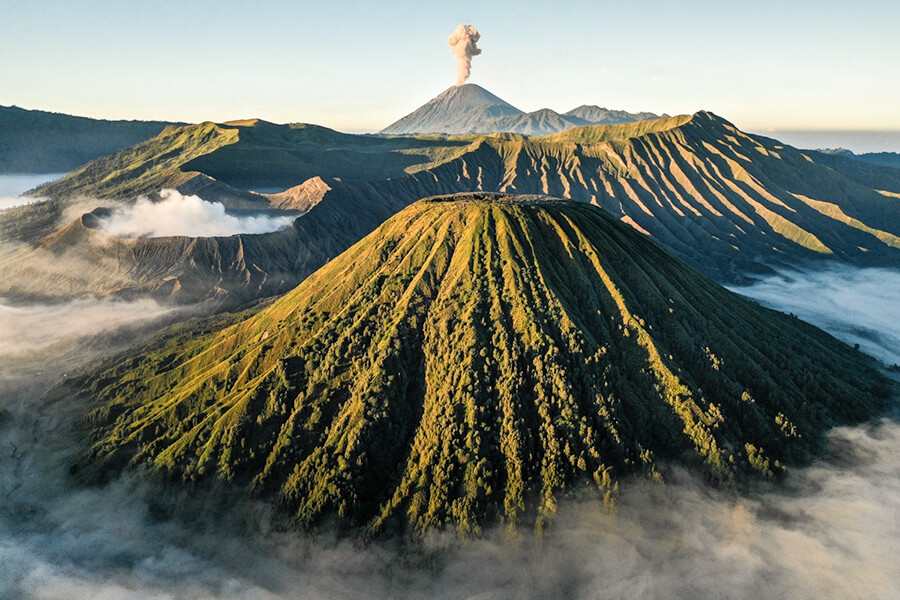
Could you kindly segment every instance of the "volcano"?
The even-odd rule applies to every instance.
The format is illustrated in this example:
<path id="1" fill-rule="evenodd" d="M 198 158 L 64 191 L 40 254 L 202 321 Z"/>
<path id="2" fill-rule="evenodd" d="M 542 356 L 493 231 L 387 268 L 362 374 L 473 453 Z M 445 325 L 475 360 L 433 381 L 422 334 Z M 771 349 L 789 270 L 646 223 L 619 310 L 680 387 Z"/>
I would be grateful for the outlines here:
<path id="1" fill-rule="evenodd" d="M 630 122 L 659 117 L 652 113 L 631 113 L 592 106 L 581 106 L 564 114 L 545 108 L 527 114 L 474 83 L 449 88 L 418 109 L 381 131 L 382 134 L 401 135 L 432 133 L 455 134 L 480 134 L 504 132 L 528 135 L 546 135 L 581 126 Z"/>
<path id="2" fill-rule="evenodd" d="M 481 130 L 482 125 L 504 117 L 518 117 L 525 113 L 480 86 L 473 84 L 465 84 L 460 86 L 452 86 L 413 112 L 382 130 L 381 133 L 399 135 L 414 133 L 475 133 Z"/>
<path id="3" fill-rule="evenodd" d="M 809 458 L 830 425 L 864 419 L 882 407 L 891 389 L 869 358 L 797 318 L 769 310 L 722 288 L 596 206 L 535 196 L 465 194 L 421 200 L 404 209 L 272 305 L 229 327 L 185 333 L 144 347 L 84 383 L 97 405 L 89 417 L 93 442 L 78 471 L 104 479 L 129 466 L 165 474 L 168 481 L 225 481 L 279 504 L 304 526 L 333 518 L 373 534 L 418 533 L 449 527 L 466 536 L 493 522 L 543 527 L 564 493 L 581 489 L 614 504 L 619 480 L 634 475 L 665 481 L 668 464 L 680 464 L 722 485 L 778 476 L 788 464 Z"/>

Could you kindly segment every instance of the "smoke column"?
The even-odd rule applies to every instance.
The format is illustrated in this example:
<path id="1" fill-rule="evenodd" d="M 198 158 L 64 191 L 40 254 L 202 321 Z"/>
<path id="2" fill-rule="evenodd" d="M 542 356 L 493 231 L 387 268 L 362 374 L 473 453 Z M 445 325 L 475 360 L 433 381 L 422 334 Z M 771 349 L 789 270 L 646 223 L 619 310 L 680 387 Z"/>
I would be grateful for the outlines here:
<path id="1" fill-rule="evenodd" d="M 469 24 L 460 24 L 448 38 L 448 43 L 457 61 L 457 86 L 463 85 L 470 74 L 471 70 L 471 60 L 473 56 L 481 54 L 481 50 L 477 47 L 476 43 L 480 39 L 480 35 L 475 27 Z"/>

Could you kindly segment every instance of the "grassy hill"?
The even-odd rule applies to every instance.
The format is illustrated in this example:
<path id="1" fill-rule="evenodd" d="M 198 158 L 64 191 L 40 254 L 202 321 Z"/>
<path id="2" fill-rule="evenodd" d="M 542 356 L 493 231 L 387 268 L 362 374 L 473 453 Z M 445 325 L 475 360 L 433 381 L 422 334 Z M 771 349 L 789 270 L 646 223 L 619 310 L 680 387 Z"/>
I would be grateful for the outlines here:
<path id="1" fill-rule="evenodd" d="M 124 468 L 141 466 L 174 482 L 224 481 L 279 504 L 304 527 L 331 518 L 374 535 L 451 528 L 466 536 L 497 520 L 510 527 L 543 527 L 567 491 L 584 490 L 614 504 L 619 481 L 633 474 L 664 481 L 668 463 L 681 464 L 727 487 L 749 479 L 777 477 L 788 464 L 809 458 L 830 425 L 867 418 L 884 404 L 890 389 L 868 358 L 798 319 L 764 308 L 718 286 L 602 210 L 587 204 L 533 197 L 515 198 L 483 194 L 427 199 L 406 208 L 265 310 L 225 329 L 161 339 L 84 382 L 84 392 L 97 402 L 89 418 L 93 441 L 79 472 L 103 479 Z"/>
<path id="2" fill-rule="evenodd" d="M 203 175 L 231 187 L 241 189 L 282 189 L 296 185 L 314 176 L 339 177 L 349 179 L 379 179 L 405 175 L 405 169 L 414 165 L 430 162 L 445 154 L 447 148 L 465 146 L 467 142 L 437 138 L 387 138 L 340 133 L 320 126 L 303 124 L 277 125 L 254 119 L 221 124 L 207 122 L 195 125 L 167 128 L 157 136 L 133 147 L 89 163 L 60 180 L 39 188 L 34 194 L 62 199 L 83 196 L 107 199 L 125 199 L 157 192 L 163 187 L 178 188 Z"/>

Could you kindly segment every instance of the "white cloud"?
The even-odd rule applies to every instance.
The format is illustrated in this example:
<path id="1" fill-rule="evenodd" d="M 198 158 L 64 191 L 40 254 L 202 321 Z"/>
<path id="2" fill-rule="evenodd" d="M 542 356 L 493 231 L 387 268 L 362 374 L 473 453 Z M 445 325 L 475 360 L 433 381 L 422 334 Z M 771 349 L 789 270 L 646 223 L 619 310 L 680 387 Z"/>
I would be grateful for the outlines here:
<path id="1" fill-rule="evenodd" d="M 18 206 L 30 204 L 42 200 L 41 198 L 21 197 L 8 197 L 0 196 L 0 211 Z"/>
<path id="2" fill-rule="evenodd" d="M 57 179 L 65 174 L 59 173 L 52 173 L 50 174 L 0 174 L 0 211 L 17 206 L 29 204 L 42 200 L 43 198 L 23 197 L 19 195 L 40 185 Z"/>
<path id="3" fill-rule="evenodd" d="M 240 233 L 264 233 L 286 228 L 296 216 L 270 215 L 259 215 L 239 216 L 227 213 L 223 204 L 216 202 L 208 202 L 195 195 L 184 196 L 176 190 L 165 189 L 160 192 L 162 200 L 155 202 L 147 198 L 140 198 L 131 206 L 117 210 L 109 217 L 101 220 L 101 225 L 106 232 L 119 237 L 154 237 L 177 236 L 203 237 L 228 236 Z"/>
<path id="4" fill-rule="evenodd" d="M 65 173 L 48 173 L 46 174 L 0 174 L 0 197 L 13 198 L 18 196 L 38 186 L 58 179 L 65 175 Z"/>
<path id="5" fill-rule="evenodd" d="M 860 349 L 890 364 L 900 364 L 900 270 L 869 268 L 864 269 L 842 266 L 835 266 L 826 269 L 801 272 L 784 270 L 775 276 L 763 278 L 749 286 L 731 287 L 733 291 L 752 298 L 769 307 L 796 314 L 800 318 L 818 326 L 850 344 L 860 344 Z"/>
<path id="6" fill-rule="evenodd" d="M 145 299 L 129 302 L 112 299 L 83 299 L 58 304 L 38 305 L 10 305 L 0 302 L 0 360 L 8 360 L 18 355 L 38 352 L 58 343 L 82 339 L 161 317 L 173 312 L 172 307 L 163 307 L 153 300 Z"/>

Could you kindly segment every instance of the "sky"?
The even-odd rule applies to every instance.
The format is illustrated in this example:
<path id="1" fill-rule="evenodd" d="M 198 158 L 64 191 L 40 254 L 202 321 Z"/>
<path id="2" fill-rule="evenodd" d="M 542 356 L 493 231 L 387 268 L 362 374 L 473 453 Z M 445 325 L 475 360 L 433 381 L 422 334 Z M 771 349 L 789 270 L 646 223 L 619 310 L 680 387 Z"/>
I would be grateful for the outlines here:
<path id="1" fill-rule="evenodd" d="M 0 0 L 0 104 L 105 118 L 137 118 L 195 122 L 257 117 L 276 122 L 310 122 L 352 132 L 378 131 L 455 83 L 455 63 L 445 40 L 458 23 L 471 23 L 480 30 L 483 54 L 474 58 L 471 80 L 526 111 L 547 107 L 563 112 L 581 104 L 673 114 L 709 109 L 749 131 L 814 130 L 900 130 L 900 2 L 893 0 L 847 2 L 792 0 L 742 2 L 637 0 L 631 2 L 596 0 L 582 2 L 430 0 L 330 1 L 142 0 Z"/>

